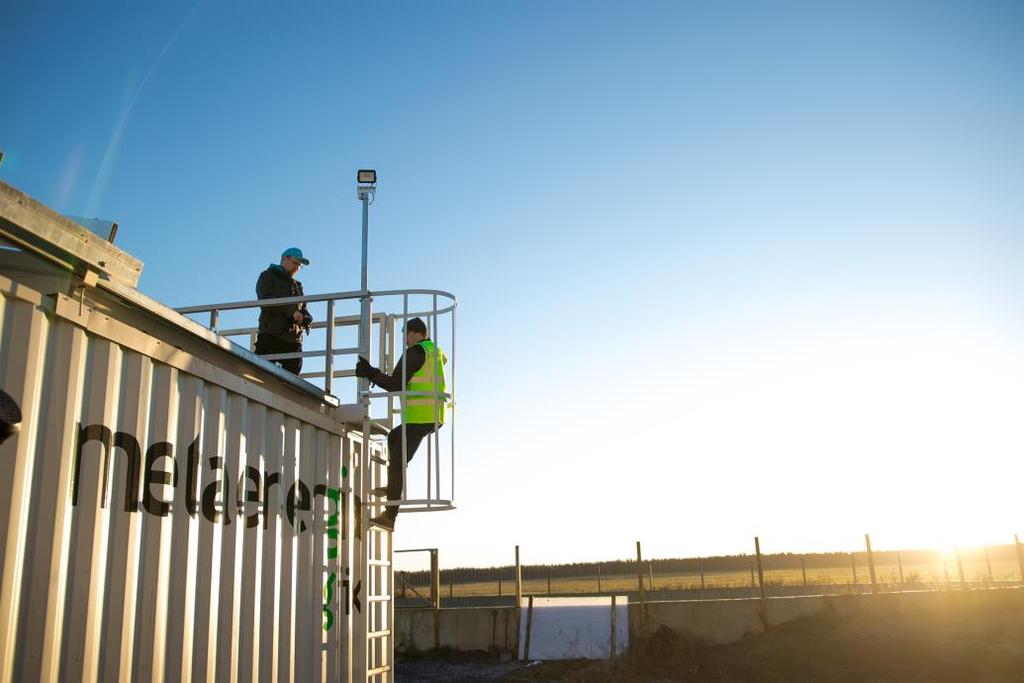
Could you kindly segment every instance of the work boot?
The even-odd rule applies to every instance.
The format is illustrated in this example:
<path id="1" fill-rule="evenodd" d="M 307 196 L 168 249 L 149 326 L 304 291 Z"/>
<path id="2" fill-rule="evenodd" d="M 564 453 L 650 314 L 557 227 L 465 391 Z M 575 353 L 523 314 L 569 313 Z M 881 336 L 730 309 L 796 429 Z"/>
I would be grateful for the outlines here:
<path id="1" fill-rule="evenodd" d="M 371 524 L 393 531 L 395 522 L 395 517 L 386 513 L 380 515 L 371 519 Z"/>

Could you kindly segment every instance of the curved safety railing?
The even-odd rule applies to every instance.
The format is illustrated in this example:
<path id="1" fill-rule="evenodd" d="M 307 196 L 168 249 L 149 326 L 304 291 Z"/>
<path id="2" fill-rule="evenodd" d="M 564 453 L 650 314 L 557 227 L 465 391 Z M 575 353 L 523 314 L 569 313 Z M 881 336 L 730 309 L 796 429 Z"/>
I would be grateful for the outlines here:
<path id="1" fill-rule="evenodd" d="M 325 393 L 340 396 L 343 383 L 351 383 L 352 402 L 342 406 L 360 425 L 364 439 L 364 453 L 370 453 L 369 443 L 396 429 L 410 399 L 432 398 L 435 428 L 420 448 L 427 457 L 413 459 L 413 463 L 426 462 L 424 467 L 410 468 L 406 433 L 402 429 L 403 490 L 401 500 L 384 500 L 379 487 L 370 485 L 365 488 L 379 499 L 373 505 L 398 507 L 404 512 L 442 511 L 454 508 L 456 337 L 455 317 L 457 302 L 453 293 L 429 289 L 350 291 L 293 297 L 218 303 L 176 308 L 177 312 L 188 316 L 255 353 L 258 325 L 251 325 L 252 315 L 262 307 L 305 303 L 314 318 L 300 351 L 260 355 L 267 361 L 301 358 L 315 365 L 298 376 L 322 387 Z M 404 368 L 399 367 L 405 357 L 404 323 L 413 318 L 424 319 L 430 337 L 448 358 L 435 370 L 444 377 L 445 391 L 415 391 L 407 388 Z M 390 391 L 372 387 L 367 380 L 356 377 L 354 367 L 360 355 L 387 374 L 401 369 L 402 390 Z M 442 405 L 447 413 L 443 428 L 436 422 Z M 251 323 L 223 326 L 228 317 L 233 322 Z"/>

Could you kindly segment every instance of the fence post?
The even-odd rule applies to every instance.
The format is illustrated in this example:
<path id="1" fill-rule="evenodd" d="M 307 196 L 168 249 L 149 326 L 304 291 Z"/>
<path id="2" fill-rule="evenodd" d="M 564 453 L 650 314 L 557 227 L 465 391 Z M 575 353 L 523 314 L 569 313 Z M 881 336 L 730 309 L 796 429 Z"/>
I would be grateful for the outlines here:
<path id="1" fill-rule="evenodd" d="M 992 570 L 990 558 L 989 553 L 989 548 L 986 546 L 984 550 L 987 572 L 988 583 L 990 586 L 994 586 L 994 576 Z"/>
<path id="2" fill-rule="evenodd" d="M 616 595 L 611 595 L 611 611 L 610 624 L 611 628 L 610 655 L 609 659 L 614 659 L 617 651 L 617 620 Z"/>
<path id="3" fill-rule="evenodd" d="M 857 586 L 858 582 L 856 566 L 855 557 L 855 553 L 851 551 L 852 582 L 852 585 Z"/>
<path id="4" fill-rule="evenodd" d="M 648 589 L 653 592 L 653 562 L 648 560 L 649 578 Z"/>
<path id="5" fill-rule="evenodd" d="M 530 643 L 532 627 L 532 617 L 534 596 L 532 594 L 528 599 L 527 622 L 525 636 L 523 662 L 528 661 L 529 655 Z"/>
<path id="6" fill-rule="evenodd" d="M 502 573 L 500 568 L 499 567 L 498 574 L 498 596 L 501 597 L 502 595 Z"/>
<path id="7" fill-rule="evenodd" d="M 961 551 L 959 546 L 955 546 L 955 556 L 957 564 L 960 587 L 962 589 L 966 588 L 965 577 L 963 567 Z"/>
<path id="8" fill-rule="evenodd" d="M 1015 543 L 1018 561 L 1021 579 L 1022 582 L 1024 582 L 1024 551 L 1020 542 L 1017 534 L 1014 534 L 1014 541 Z"/>
<path id="9" fill-rule="evenodd" d="M 439 566 L 438 549 L 431 549 L 430 553 L 431 589 L 431 596 L 434 609 L 440 609 L 441 604 L 440 587 L 440 575 Z"/>
<path id="10" fill-rule="evenodd" d="M 756 582 L 754 570 L 754 560 L 750 560 L 751 589 L 756 589 Z"/>
<path id="11" fill-rule="evenodd" d="M 869 573 L 872 587 L 872 593 L 877 595 L 878 591 L 875 568 L 871 543 L 870 534 L 865 534 L 866 551 L 869 569 Z"/>
<path id="12" fill-rule="evenodd" d="M 519 563 L 519 547 L 517 544 L 516 549 L 516 608 L 523 604 L 523 567 Z"/>
<path id="13" fill-rule="evenodd" d="M 552 567 L 548 566 L 547 571 L 547 594 L 550 596 L 552 592 L 551 589 L 551 568 Z"/>
<path id="14" fill-rule="evenodd" d="M 602 593 L 601 572 L 601 566 L 599 563 L 596 568 L 597 568 L 597 587 L 598 593 Z"/>
<path id="15" fill-rule="evenodd" d="M 758 575 L 758 580 L 760 588 L 760 596 L 762 601 L 766 601 L 767 597 L 764 581 L 763 569 L 759 538 L 760 537 L 755 536 L 755 547 Z"/>
<path id="16" fill-rule="evenodd" d="M 801 561 L 802 581 L 802 585 L 806 587 L 807 585 L 806 569 L 805 562 L 805 558 L 801 556 L 800 561 Z"/>
<path id="17" fill-rule="evenodd" d="M 899 573 L 901 588 L 905 582 L 902 561 L 901 556 L 901 552 L 897 550 L 896 555 Z"/>
<path id="18" fill-rule="evenodd" d="M 636 541 L 637 568 L 638 588 L 640 600 L 642 606 L 642 610 L 645 610 L 644 606 L 646 601 L 643 583 L 641 546 L 640 541 Z"/>
<path id="19" fill-rule="evenodd" d="M 705 575 L 703 562 L 703 558 L 700 558 L 699 562 L 699 566 L 701 586 L 701 590 L 702 594 L 701 596 L 703 599 L 703 593 L 705 589 Z"/>

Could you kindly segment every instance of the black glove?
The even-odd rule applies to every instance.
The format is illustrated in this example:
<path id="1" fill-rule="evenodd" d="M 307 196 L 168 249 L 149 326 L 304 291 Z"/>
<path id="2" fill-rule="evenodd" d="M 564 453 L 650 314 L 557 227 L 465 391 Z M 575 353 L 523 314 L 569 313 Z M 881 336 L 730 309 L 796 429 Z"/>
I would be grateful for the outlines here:
<path id="1" fill-rule="evenodd" d="M 355 375 L 360 378 L 369 378 L 375 373 L 376 369 L 363 357 L 359 357 L 355 369 Z"/>

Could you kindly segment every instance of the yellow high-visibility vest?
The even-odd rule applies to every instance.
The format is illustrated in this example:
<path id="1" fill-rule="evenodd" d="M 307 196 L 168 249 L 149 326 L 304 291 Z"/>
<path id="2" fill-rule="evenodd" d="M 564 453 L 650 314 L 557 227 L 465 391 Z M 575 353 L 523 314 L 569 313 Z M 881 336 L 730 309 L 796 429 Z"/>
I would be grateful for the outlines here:
<path id="1" fill-rule="evenodd" d="M 447 357 L 443 351 L 434 344 L 432 340 L 427 339 L 417 343 L 425 352 L 425 360 L 420 369 L 413 374 L 406 386 L 406 391 L 421 392 L 429 392 L 429 395 L 412 395 L 406 397 L 403 421 L 408 424 L 445 424 L 446 404 L 444 366 L 447 362 Z"/>

